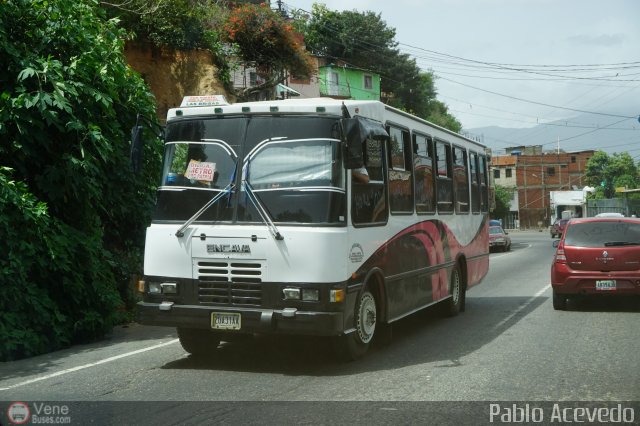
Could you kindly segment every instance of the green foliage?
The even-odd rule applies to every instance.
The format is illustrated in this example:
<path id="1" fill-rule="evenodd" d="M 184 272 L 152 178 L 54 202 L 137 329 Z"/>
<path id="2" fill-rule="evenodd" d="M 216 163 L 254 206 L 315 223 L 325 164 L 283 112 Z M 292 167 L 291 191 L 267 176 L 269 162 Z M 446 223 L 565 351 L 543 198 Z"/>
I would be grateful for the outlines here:
<path id="1" fill-rule="evenodd" d="M 586 165 L 586 180 L 589 185 L 595 187 L 595 191 L 589 198 L 602 199 L 612 198 L 623 195 L 615 192 L 616 187 L 625 187 L 629 189 L 634 189 L 640 187 L 640 181 L 639 170 L 633 159 L 627 152 L 621 153 L 615 153 L 610 156 L 606 153 L 602 151 L 597 151 L 589 160 Z"/>
<path id="2" fill-rule="evenodd" d="M 158 2 L 154 0 L 132 0 L 125 3 L 102 3 L 107 15 L 120 21 L 120 25 L 132 34 L 132 38 L 137 42 L 148 43 L 160 48 L 167 47 L 181 50 L 204 49 L 208 50 L 213 54 L 214 62 L 218 70 L 218 79 L 228 85 L 230 81 L 230 70 L 225 53 L 224 46 L 221 40 L 220 31 L 228 13 L 228 9 L 217 0 L 175 0 Z"/>
<path id="3" fill-rule="evenodd" d="M 435 99 L 430 102 L 430 112 L 426 119 L 442 127 L 446 128 L 455 132 L 460 132 L 462 129 L 462 124 L 453 116 L 448 112 L 448 107 L 443 103 Z"/>
<path id="4" fill-rule="evenodd" d="M 3 315 L 0 321 L 0 339 L 8 348 L 0 356 L 6 359 L 55 349 L 72 341 L 99 337 L 117 321 L 115 309 L 128 294 L 129 275 L 139 271 L 145 229 L 154 197 L 153 185 L 159 172 L 161 145 L 157 140 L 145 147 L 145 159 L 140 176 L 134 176 L 129 167 L 129 133 L 138 112 L 150 118 L 155 116 L 154 100 L 141 78 L 128 67 L 122 54 L 124 33 L 114 20 L 104 20 L 97 2 L 89 0 L 6 0 L 0 10 L 0 110 L 0 166 L 5 167 L 0 183 L 2 219 L 0 236 L 9 259 L 2 269 Z"/>
<path id="5" fill-rule="evenodd" d="M 340 60 L 350 65 L 369 70 L 381 75 L 381 90 L 385 96 L 385 101 L 389 104 L 454 131 L 461 131 L 461 125 L 448 111 L 445 105 L 435 99 L 436 93 L 433 73 L 423 72 L 409 55 L 400 52 L 395 41 L 396 30 L 388 26 L 381 16 L 370 11 L 365 12 L 351 11 L 333 11 L 322 5 L 314 4 L 311 16 L 305 16 L 300 13 L 295 15 L 297 25 L 304 34 L 307 48 L 314 53 L 334 60 Z"/>
<path id="6" fill-rule="evenodd" d="M 496 185 L 494 189 L 495 189 L 495 208 L 491 214 L 491 217 L 505 219 L 509 212 L 510 207 L 510 203 L 513 198 L 513 190 L 509 188 L 500 185 Z"/>
<path id="7" fill-rule="evenodd" d="M 221 26 L 228 12 L 226 8 L 219 5 L 217 0 L 176 0 L 159 2 L 148 0 L 133 0 L 126 3 L 112 3 L 103 5 L 109 16 L 119 18 L 123 27 L 134 33 L 135 39 L 142 42 L 150 42 L 159 47 L 168 46 L 178 49 L 188 50 L 198 48 L 216 51 L 220 49 L 220 38 L 217 31 Z"/>
<path id="8" fill-rule="evenodd" d="M 384 56 L 389 54 L 397 56 L 395 36 L 395 29 L 390 27 L 381 19 L 381 15 L 373 12 L 344 11 L 340 12 L 328 9 L 325 5 L 315 3 L 312 8 L 311 16 L 306 18 L 300 15 L 296 18 L 307 20 L 300 28 L 304 31 L 306 45 L 309 50 L 316 54 L 333 58 L 349 59 L 363 68 L 375 68 L 379 62 L 386 64 L 393 63 L 392 59 Z"/>
<path id="9" fill-rule="evenodd" d="M 50 351 L 76 341 L 86 341 L 103 335 L 117 319 L 117 309 L 121 304 L 117 290 L 113 287 L 114 277 L 104 258 L 106 253 L 102 249 L 101 235 L 83 233 L 50 216 L 45 204 L 30 194 L 26 183 L 13 181 L 9 168 L 0 168 L 0 229 L 2 252 L 8 254 L 0 259 L 0 277 L 3 284 L 0 288 L 0 342 L 0 360 L 8 360 Z"/>
<path id="10" fill-rule="evenodd" d="M 302 38 L 294 29 L 292 25 L 288 24 L 281 15 L 277 14 L 264 4 L 258 5 L 247 4 L 232 10 L 223 28 L 226 40 L 237 45 L 243 59 L 255 63 L 257 67 L 269 69 L 272 73 L 286 70 L 299 77 L 309 77 L 313 71 L 312 64 L 302 44 Z"/>

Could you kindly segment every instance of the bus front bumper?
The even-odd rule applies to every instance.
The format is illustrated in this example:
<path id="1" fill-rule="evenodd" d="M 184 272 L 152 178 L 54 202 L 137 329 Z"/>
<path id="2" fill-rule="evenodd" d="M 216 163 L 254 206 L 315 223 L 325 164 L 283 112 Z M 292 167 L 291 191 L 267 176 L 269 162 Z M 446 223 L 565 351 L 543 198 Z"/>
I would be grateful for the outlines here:
<path id="1" fill-rule="evenodd" d="M 212 314 L 240 314 L 240 328 L 236 330 L 219 330 L 223 333 L 290 334 L 328 336 L 334 336 L 342 334 L 344 330 L 343 312 L 327 312 L 303 311 L 292 308 L 286 308 L 281 310 L 257 308 L 222 307 L 193 305 L 178 305 L 166 302 L 160 303 L 138 302 L 137 307 L 137 319 L 140 324 L 149 325 L 213 330 L 212 325 Z"/>

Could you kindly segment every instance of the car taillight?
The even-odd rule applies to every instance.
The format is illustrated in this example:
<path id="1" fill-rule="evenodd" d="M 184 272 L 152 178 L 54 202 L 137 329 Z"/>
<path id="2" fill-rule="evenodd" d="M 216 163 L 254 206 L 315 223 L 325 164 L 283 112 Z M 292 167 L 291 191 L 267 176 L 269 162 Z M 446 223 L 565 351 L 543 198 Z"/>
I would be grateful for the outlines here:
<path id="1" fill-rule="evenodd" d="M 566 263 L 567 261 L 564 250 L 560 247 L 559 246 L 555 254 L 554 261 L 556 263 Z"/>

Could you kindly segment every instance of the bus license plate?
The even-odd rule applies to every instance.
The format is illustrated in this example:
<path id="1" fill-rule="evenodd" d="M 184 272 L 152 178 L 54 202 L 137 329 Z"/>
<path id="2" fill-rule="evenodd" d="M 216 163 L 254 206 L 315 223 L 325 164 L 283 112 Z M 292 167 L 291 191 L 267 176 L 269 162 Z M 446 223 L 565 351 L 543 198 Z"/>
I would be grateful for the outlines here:
<path id="1" fill-rule="evenodd" d="M 616 281 L 614 280 L 597 280 L 596 283 L 596 290 L 603 291 L 611 291 L 616 290 Z"/>
<path id="2" fill-rule="evenodd" d="M 240 330 L 241 326 L 241 313 L 227 313 L 213 312 L 211 315 L 211 326 L 213 329 L 234 330 Z"/>

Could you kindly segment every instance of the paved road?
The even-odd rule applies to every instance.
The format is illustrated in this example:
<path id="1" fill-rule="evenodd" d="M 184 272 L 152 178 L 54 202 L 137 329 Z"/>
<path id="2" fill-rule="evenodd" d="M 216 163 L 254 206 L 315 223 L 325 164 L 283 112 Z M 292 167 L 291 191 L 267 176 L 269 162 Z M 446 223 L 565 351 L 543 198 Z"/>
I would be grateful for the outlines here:
<path id="1" fill-rule="evenodd" d="M 485 417 L 490 409 L 487 401 L 542 401 L 557 402 L 580 401 L 640 401 L 640 332 L 638 326 L 640 308 L 637 301 L 593 301 L 573 305 L 569 311 L 553 311 L 548 271 L 554 250 L 547 232 L 512 232 L 512 252 L 491 254 L 490 272 L 482 283 L 468 292 L 466 312 L 454 318 L 442 318 L 433 310 L 420 313 L 396 323 L 392 345 L 374 347 L 365 359 L 354 363 L 336 362 L 326 340 L 306 338 L 259 338 L 223 345 L 214 359 L 195 360 L 183 351 L 172 329 L 134 325 L 117 328 L 108 340 L 89 345 L 82 345 L 31 359 L 0 364 L 0 401 L 97 401 L 97 405 L 86 404 L 74 407 L 77 412 L 90 406 L 95 414 L 122 410 L 131 404 L 122 403 L 114 408 L 102 401 L 255 401 L 247 403 L 184 406 L 165 402 L 161 424 L 184 423 L 184 411 L 193 423 L 234 423 L 255 413 L 256 424 L 282 421 L 280 406 L 298 423 L 326 424 L 345 421 L 339 414 L 352 410 L 350 421 L 366 423 L 413 422 L 428 404 L 410 404 L 414 401 L 460 401 L 444 405 L 444 414 L 438 423 L 445 424 L 449 412 L 464 411 L 465 403 Z M 157 413 L 158 404 L 136 403 L 130 413 Z M 305 404 L 318 401 L 363 401 L 345 406 L 333 404 Z M 263 404 L 258 401 L 300 401 L 293 405 Z M 116 424 L 112 414 L 101 418 L 108 424 Z M 640 420 L 640 410 L 636 409 L 634 421 Z M 471 402 L 484 401 L 480 409 Z"/>

